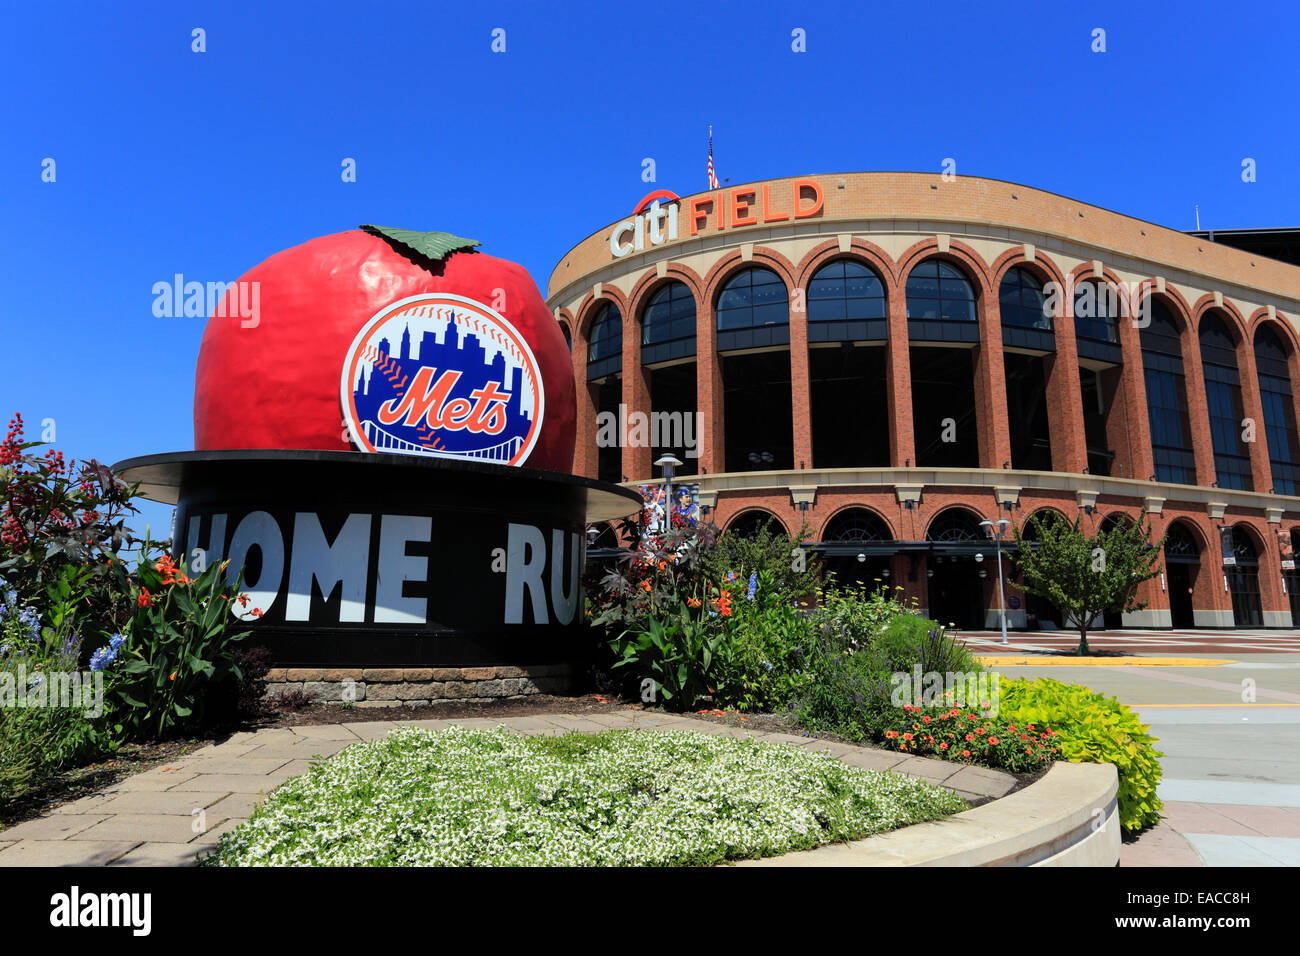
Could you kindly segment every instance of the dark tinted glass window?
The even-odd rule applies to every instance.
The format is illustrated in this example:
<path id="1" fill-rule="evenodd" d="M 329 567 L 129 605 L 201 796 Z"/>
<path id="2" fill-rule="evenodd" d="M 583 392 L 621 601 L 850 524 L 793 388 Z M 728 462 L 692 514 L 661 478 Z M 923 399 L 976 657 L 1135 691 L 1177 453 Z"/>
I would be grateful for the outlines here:
<path id="1" fill-rule="evenodd" d="M 694 298 L 687 286 L 680 282 L 671 282 L 660 289 L 653 295 L 643 314 L 643 344 L 648 345 L 694 337 L 696 333 L 696 311 Z"/>
<path id="2" fill-rule="evenodd" d="M 1256 332 L 1254 347 L 1274 489 L 1278 494 L 1295 495 L 1300 491 L 1300 439 L 1297 435 L 1295 409 L 1291 387 L 1287 353 L 1281 341 L 1274 332 L 1265 326 Z"/>
<path id="3" fill-rule="evenodd" d="M 1002 324 L 1012 326 L 1052 331 L 1051 319 L 1044 307 L 1044 298 L 1042 286 L 1032 274 L 1023 268 L 1016 267 L 1009 270 L 1002 281 L 999 293 L 999 302 Z"/>
<path id="4" fill-rule="evenodd" d="M 1117 321 L 1120 310 L 1116 291 L 1106 283 L 1084 282 L 1076 286 L 1073 307 L 1076 336 L 1096 341 L 1115 344 L 1119 342 Z"/>
<path id="5" fill-rule="evenodd" d="M 722 331 L 788 324 L 788 296 L 784 282 L 771 270 L 756 267 L 743 271 L 727 282 L 719 296 L 717 314 L 717 330 Z"/>
<path id="6" fill-rule="evenodd" d="M 808 322 L 827 322 L 886 318 L 886 302 L 884 285 L 874 272 L 860 263 L 850 260 L 841 260 L 832 262 L 818 270 L 810 282 L 807 291 Z"/>
<path id="7" fill-rule="evenodd" d="M 1195 464 L 1191 443 L 1183 365 L 1178 327 L 1164 306 L 1156 300 L 1150 303 L 1150 322 L 1140 331 L 1156 480 L 1164 482 L 1195 484 Z"/>
<path id="8" fill-rule="evenodd" d="M 622 318 L 620 309 L 612 304 L 606 304 L 593 322 L 589 336 L 588 361 L 592 362 L 620 354 L 622 347 Z"/>
<path id="9" fill-rule="evenodd" d="M 1222 487 L 1243 490 L 1254 490 L 1248 450 L 1242 439 L 1244 415 L 1234 341 L 1221 319 L 1212 313 L 1202 317 L 1199 330 L 1199 339 L 1206 389 L 1217 482 Z"/>
<path id="10" fill-rule="evenodd" d="M 907 313 L 909 319 L 976 321 L 975 298 L 972 286 L 960 271 L 948 263 L 938 260 L 927 260 L 912 270 L 906 283 Z"/>

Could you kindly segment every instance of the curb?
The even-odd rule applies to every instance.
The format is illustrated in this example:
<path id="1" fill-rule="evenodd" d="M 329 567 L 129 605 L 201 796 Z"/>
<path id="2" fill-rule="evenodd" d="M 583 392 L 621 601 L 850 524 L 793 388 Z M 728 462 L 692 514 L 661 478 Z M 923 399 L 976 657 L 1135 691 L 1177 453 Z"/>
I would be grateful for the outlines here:
<path id="1" fill-rule="evenodd" d="M 1118 775 L 1114 765 L 1057 762 L 1038 782 L 1006 797 L 940 821 L 914 825 L 858 841 L 735 864 L 753 866 L 1118 866 L 1121 839 L 1117 810 Z"/>

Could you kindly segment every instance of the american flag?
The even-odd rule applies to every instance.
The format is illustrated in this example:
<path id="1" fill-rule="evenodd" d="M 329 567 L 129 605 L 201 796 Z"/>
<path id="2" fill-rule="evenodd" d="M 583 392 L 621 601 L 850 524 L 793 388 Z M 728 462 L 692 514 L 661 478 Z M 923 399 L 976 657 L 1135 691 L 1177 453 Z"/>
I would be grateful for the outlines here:
<path id="1" fill-rule="evenodd" d="M 709 130 L 708 174 L 709 188 L 714 189 L 719 188 L 719 183 L 715 173 L 712 148 L 712 129 L 710 125 Z"/>

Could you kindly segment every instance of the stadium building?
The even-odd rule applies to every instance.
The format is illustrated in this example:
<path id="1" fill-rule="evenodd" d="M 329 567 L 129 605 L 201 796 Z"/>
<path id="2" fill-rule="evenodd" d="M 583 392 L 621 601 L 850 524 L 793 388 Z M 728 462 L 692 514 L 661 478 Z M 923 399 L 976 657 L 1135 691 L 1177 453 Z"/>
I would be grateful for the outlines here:
<path id="1" fill-rule="evenodd" d="M 777 179 L 682 196 L 660 190 L 574 246 L 555 267 L 547 300 L 570 342 L 579 399 L 575 473 L 636 486 L 661 480 L 653 461 L 667 452 L 684 461 L 677 478 L 695 487 L 702 513 L 721 528 L 751 529 L 769 521 L 810 543 L 840 578 L 887 581 L 939 620 L 967 629 L 998 624 L 997 564 L 982 521 L 1006 520 L 1019 529 L 1036 512 L 1082 515 L 1088 527 L 1145 516 L 1168 541 L 1161 574 L 1140 587 L 1145 610 L 1106 618 L 1106 627 L 1290 627 L 1300 625 L 1300 584 L 1291 555 L 1300 538 L 1300 447 L 1296 427 L 1300 380 L 1300 274 L 1294 230 L 1186 234 L 1026 186 L 978 178 L 875 171 Z M 1007 614 L 1011 627 L 1061 626 L 1058 611 L 1023 593 L 1007 563 Z"/>

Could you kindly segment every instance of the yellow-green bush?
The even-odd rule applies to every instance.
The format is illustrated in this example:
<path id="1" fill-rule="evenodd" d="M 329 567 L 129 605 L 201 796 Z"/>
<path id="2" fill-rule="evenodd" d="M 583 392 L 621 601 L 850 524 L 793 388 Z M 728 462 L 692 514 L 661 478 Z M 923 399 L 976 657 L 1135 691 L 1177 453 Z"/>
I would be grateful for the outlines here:
<path id="1" fill-rule="evenodd" d="M 1030 725 L 1050 725 L 1056 733 L 1063 756 L 1073 762 L 1104 762 L 1116 764 L 1118 772 L 1118 807 L 1122 827 L 1129 832 L 1157 824 L 1163 806 L 1156 792 L 1162 773 L 1159 758 L 1164 755 L 1155 749 L 1156 739 L 1128 706 L 1081 685 L 1041 678 L 1033 681 L 1023 679 L 1000 682 L 1000 716 L 1026 728 Z"/>

